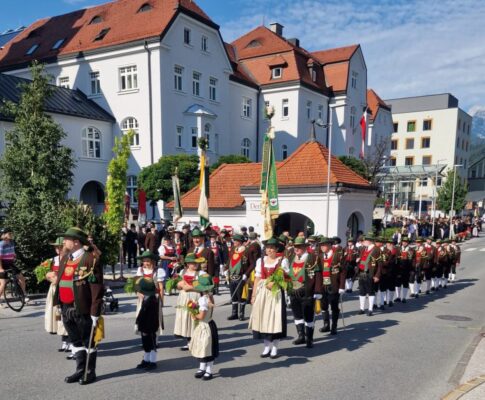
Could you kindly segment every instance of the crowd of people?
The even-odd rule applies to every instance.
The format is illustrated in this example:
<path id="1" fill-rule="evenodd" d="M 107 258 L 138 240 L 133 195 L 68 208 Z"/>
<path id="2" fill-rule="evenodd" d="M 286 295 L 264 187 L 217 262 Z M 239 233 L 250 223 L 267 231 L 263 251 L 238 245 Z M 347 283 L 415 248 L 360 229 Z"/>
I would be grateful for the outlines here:
<path id="1" fill-rule="evenodd" d="M 149 227 L 143 238 L 133 225 L 126 232 L 126 252 L 133 268 L 137 268 L 134 289 L 137 295 L 135 330 L 140 336 L 143 349 L 142 361 L 135 367 L 142 370 L 156 369 L 158 336 L 164 332 L 163 304 L 165 295 L 177 294 L 173 334 L 184 340 L 182 350 L 189 351 L 200 364 L 194 377 L 205 381 L 213 379 L 213 365 L 219 353 L 218 331 L 213 316 L 216 305 L 214 298 L 223 282 L 228 286 L 230 294 L 228 320 L 246 320 L 246 307 L 251 309 L 248 324 L 254 339 L 263 341 L 262 358 L 278 358 L 279 341 L 287 337 L 287 310 L 291 309 L 297 334 L 293 344 L 312 348 L 316 318 L 322 316 L 323 324 L 318 332 L 336 335 L 342 307 L 342 295 L 353 291 L 357 280 L 360 313 L 372 316 L 376 309 L 383 310 L 433 292 L 446 289 L 450 282 L 455 282 L 461 253 L 456 236 L 450 240 L 418 237 L 414 240 L 403 234 L 399 242 L 370 234 L 347 238 L 344 246 L 340 237 L 306 236 L 301 232 L 293 239 L 287 232 L 262 242 L 252 228 L 244 228 L 237 232 L 209 228 L 205 230 L 184 225 L 179 229 L 168 225 L 161 236 L 154 225 Z M 46 330 L 61 335 L 64 349 L 69 340 L 76 363 L 75 373 L 65 378 L 67 382 L 92 383 L 95 379 L 97 346 L 93 339 L 93 332 L 101 312 L 103 292 L 103 278 L 98 249 L 88 240 L 88 235 L 77 228 L 71 228 L 53 244 L 59 254 L 53 261 L 52 273 L 47 278 L 53 283 L 46 311 Z M 129 244 L 136 232 L 136 249 Z"/>

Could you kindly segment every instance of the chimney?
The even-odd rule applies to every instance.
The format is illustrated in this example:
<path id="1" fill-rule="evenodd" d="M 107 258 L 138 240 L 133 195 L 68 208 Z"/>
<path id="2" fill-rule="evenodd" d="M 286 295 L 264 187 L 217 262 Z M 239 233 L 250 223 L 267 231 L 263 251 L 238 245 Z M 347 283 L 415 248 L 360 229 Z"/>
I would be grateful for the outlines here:
<path id="1" fill-rule="evenodd" d="M 288 42 L 296 47 L 300 47 L 300 40 L 297 38 L 290 38 L 292 39 L 288 39 Z"/>
<path id="2" fill-rule="evenodd" d="M 284 26 L 278 23 L 271 23 L 270 26 L 271 31 L 282 37 L 283 35 L 283 30 Z"/>

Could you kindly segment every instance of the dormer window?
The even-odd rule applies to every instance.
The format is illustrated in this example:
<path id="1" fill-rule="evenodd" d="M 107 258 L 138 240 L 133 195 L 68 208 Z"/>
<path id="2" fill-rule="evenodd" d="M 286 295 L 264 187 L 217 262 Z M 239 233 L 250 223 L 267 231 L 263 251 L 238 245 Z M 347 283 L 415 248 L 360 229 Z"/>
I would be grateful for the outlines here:
<path id="1" fill-rule="evenodd" d="M 272 69 L 272 79 L 278 79 L 282 77 L 282 67 L 276 67 Z"/>
<path id="2" fill-rule="evenodd" d="M 101 16 L 97 15 L 95 16 L 91 19 L 91 20 L 89 24 L 91 25 L 94 24 L 98 24 L 102 22 L 103 22 L 103 18 Z"/>
<path id="3" fill-rule="evenodd" d="M 259 47 L 261 46 L 261 42 L 258 40 L 255 39 L 253 40 L 245 47 L 250 48 Z"/>
<path id="4" fill-rule="evenodd" d="M 31 55 L 37 50 L 40 45 L 39 44 L 35 44 L 27 51 L 26 55 Z"/>
<path id="5" fill-rule="evenodd" d="M 64 39 L 60 39 L 56 41 L 52 48 L 52 50 L 56 50 L 60 48 L 64 42 L 66 40 Z"/>
<path id="6" fill-rule="evenodd" d="M 311 78 L 313 82 L 316 82 L 317 78 L 317 73 L 315 68 L 314 67 L 310 67 L 310 72 Z"/>
<path id="7" fill-rule="evenodd" d="M 94 41 L 99 41 L 103 39 L 110 30 L 110 28 L 104 28 L 106 29 L 102 29 L 98 35 L 94 38 Z"/>
<path id="8" fill-rule="evenodd" d="M 145 3 L 139 8 L 138 13 L 140 13 L 149 11 L 153 8 L 149 3 Z"/>
<path id="9" fill-rule="evenodd" d="M 39 35 L 39 29 L 35 29 L 33 30 L 28 34 L 27 39 L 32 39 L 30 38 L 38 37 Z"/>

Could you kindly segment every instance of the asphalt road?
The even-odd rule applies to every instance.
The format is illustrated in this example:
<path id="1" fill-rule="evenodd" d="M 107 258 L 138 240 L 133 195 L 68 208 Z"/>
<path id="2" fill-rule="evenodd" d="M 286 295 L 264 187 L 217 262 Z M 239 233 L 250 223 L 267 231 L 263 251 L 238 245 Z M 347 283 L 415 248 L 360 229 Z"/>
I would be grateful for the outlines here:
<path id="1" fill-rule="evenodd" d="M 59 338 L 43 332 L 43 303 L 27 307 L 19 314 L 0 309 L 1 354 L 0 359 L 0 399 L 150 399 L 154 398 L 193 399 L 322 399 L 438 399 L 455 386 L 463 365 L 459 363 L 468 346 L 484 324 L 485 312 L 483 297 L 485 290 L 485 236 L 463 244 L 462 266 L 458 271 L 458 282 L 443 290 L 382 312 L 377 312 L 371 317 L 357 315 L 358 303 L 356 293 L 346 296 L 344 304 L 347 328 L 336 336 L 316 332 L 314 349 L 292 346 L 291 341 L 296 332 L 293 324 L 289 324 L 289 337 L 281 343 L 280 358 L 275 360 L 259 359 L 263 344 L 253 340 L 245 322 L 228 322 L 229 306 L 220 307 L 215 314 L 221 341 L 221 354 L 215 365 L 215 380 L 203 382 L 192 377 L 199 364 L 188 353 L 178 350 L 182 343 L 171 335 L 174 319 L 174 307 L 165 307 L 167 332 L 161 339 L 161 347 L 158 352 L 158 369 L 152 372 L 140 372 L 134 368 L 141 359 L 140 339 L 133 333 L 134 311 L 134 297 L 119 295 L 121 305 L 119 313 L 106 316 L 107 339 L 100 345 L 96 383 L 88 386 L 64 384 L 63 379 L 74 371 L 74 362 L 66 360 L 63 353 L 58 353 Z M 225 294 L 215 299 L 220 305 L 229 298 Z M 319 317 L 316 328 L 323 325 Z M 175 296 L 167 301 L 173 305 Z"/>

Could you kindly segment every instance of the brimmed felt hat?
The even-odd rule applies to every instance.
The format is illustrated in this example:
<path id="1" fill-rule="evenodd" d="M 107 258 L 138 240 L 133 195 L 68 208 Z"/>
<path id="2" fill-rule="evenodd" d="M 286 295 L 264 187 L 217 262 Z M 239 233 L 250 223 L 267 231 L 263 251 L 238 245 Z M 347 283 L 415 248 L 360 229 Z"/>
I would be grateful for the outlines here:
<path id="1" fill-rule="evenodd" d="M 253 240 L 257 239 L 258 236 L 256 232 L 250 232 L 249 235 L 249 239 Z"/>
<path id="2" fill-rule="evenodd" d="M 410 240 L 408 237 L 407 237 L 405 236 L 401 238 L 401 242 L 408 242 L 409 244 Z"/>
<path id="3" fill-rule="evenodd" d="M 443 241 L 441 239 L 437 239 L 436 242 L 437 244 L 441 244 Z"/>
<path id="4" fill-rule="evenodd" d="M 333 236 L 332 239 L 336 244 L 340 244 L 341 242 L 341 238 L 337 236 Z"/>
<path id="5" fill-rule="evenodd" d="M 277 239 L 282 242 L 286 244 L 288 242 L 289 238 L 290 237 L 285 236 L 287 235 L 282 234 L 280 235 L 279 235 Z"/>
<path id="6" fill-rule="evenodd" d="M 88 240 L 88 236 L 86 232 L 77 227 L 70 227 L 66 232 L 59 234 L 59 236 L 63 236 L 65 239 L 68 238 L 79 240 L 83 245 L 87 245 L 89 244 Z"/>
<path id="7" fill-rule="evenodd" d="M 209 237 L 217 237 L 218 235 L 218 234 L 215 230 L 211 230 L 209 233 Z"/>
<path id="8" fill-rule="evenodd" d="M 421 237 L 419 237 L 414 241 L 417 243 L 423 243 L 424 241 L 425 240 Z"/>
<path id="9" fill-rule="evenodd" d="M 63 245 L 64 238 L 62 236 L 58 236 L 55 241 L 56 242 L 48 243 L 51 245 L 57 247 L 62 247 Z"/>
<path id="10" fill-rule="evenodd" d="M 369 234 L 368 234 L 364 236 L 363 239 L 364 240 L 370 241 L 374 242 L 376 239 L 373 235 Z"/>
<path id="11" fill-rule="evenodd" d="M 269 246 L 274 246 L 276 247 L 278 252 L 283 250 L 284 248 L 284 243 L 283 243 L 278 239 L 274 237 L 267 240 L 263 241 L 263 243 L 266 247 Z"/>
<path id="12" fill-rule="evenodd" d="M 308 241 L 317 241 L 317 236 L 315 235 L 311 235 L 308 237 Z"/>
<path id="13" fill-rule="evenodd" d="M 295 247 L 298 246 L 306 246 L 306 239 L 303 237 L 296 237 L 293 244 Z"/>
<path id="14" fill-rule="evenodd" d="M 211 276 L 207 274 L 203 274 L 205 275 L 199 275 L 199 276 L 196 281 L 194 281 L 192 285 L 194 290 L 198 292 L 203 292 L 210 291 L 214 288 L 214 284 Z"/>
<path id="15" fill-rule="evenodd" d="M 320 236 L 319 243 L 321 245 L 332 245 L 333 243 L 333 239 L 322 236 L 321 238 Z"/>
<path id="16" fill-rule="evenodd" d="M 200 230 L 200 229 L 196 227 L 192 230 L 191 235 L 193 237 L 201 237 L 205 236 L 205 233 Z"/>
<path id="17" fill-rule="evenodd" d="M 193 253 L 188 253 L 184 259 L 185 263 L 196 263 L 198 264 L 206 262 L 206 259 L 203 257 L 195 257 L 197 256 Z"/>
<path id="18" fill-rule="evenodd" d="M 149 250 L 145 250 L 141 255 L 137 257 L 138 260 L 142 260 L 146 258 L 150 259 L 154 261 L 156 261 L 158 260 L 158 256 L 151 251 Z"/>
<path id="19" fill-rule="evenodd" d="M 385 239 L 383 237 L 379 236 L 377 237 L 375 237 L 375 242 L 377 242 L 384 243 L 385 241 Z"/>
<path id="20" fill-rule="evenodd" d="M 233 240 L 236 241 L 245 242 L 245 239 L 243 235 L 239 234 L 234 234 L 232 237 Z"/>
<path id="21" fill-rule="evenodd" d="M 154 279 L 142 277 L 138 281 L 135 286 L 136 291 L 143 294 L 145 296 L 150 296 L 155 295 L 156 291 L 156 287 Z"/>
<path id="22" fill-rule="evenodd" d="M 347 240 L 347 242 L 351 242 L 355 243 L 355 239 L 352 237 L 348 237 Z"/>

